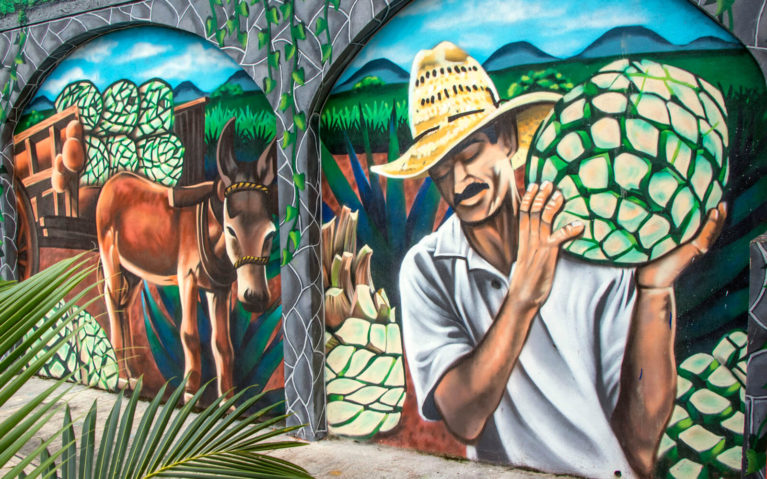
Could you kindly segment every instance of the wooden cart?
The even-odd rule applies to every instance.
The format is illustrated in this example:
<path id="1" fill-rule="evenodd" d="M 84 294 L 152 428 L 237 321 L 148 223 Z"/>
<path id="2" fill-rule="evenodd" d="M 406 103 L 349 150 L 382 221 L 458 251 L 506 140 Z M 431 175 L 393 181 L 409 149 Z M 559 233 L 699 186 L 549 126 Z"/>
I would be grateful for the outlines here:
<path id="1" fill-rule="evenodd" d="M 63 193 L 55 192 L 51 183 L 54 160 L 61 151 L 66 138 L 66 127 L 74 120 L 80 122 L 78 107 L 74 105 L 14 136 L 14 188 L 18 215 L 16 240 L 19 277 L 23 279 L 39 270 L 39 249 L 45 247 L 85 250 L 97 250 L 95 207 L 101 187 L 80 185 L 79 176 L 71 178 Z M 174 133 L 178 136 L 185 148 L 182 172 L 178 182 L 179 187 L 204 181 L 204 160 L 205 150 L 204 137 L 206 96 L 174 107 Z"/>

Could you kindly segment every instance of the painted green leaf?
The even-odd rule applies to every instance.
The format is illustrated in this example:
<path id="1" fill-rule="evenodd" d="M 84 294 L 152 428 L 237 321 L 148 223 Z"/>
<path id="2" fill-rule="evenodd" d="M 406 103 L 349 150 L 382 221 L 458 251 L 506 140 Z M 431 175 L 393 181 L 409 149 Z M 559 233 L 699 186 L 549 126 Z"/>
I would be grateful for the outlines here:
<path id="1" fill-rule="evenodd" d="M 292 3 L 288 2 L 287 2 L 280 7 L 282 11 L 283 15 L 283 18 L 288 18 L 293 15 L 292 14 Z"/>
<path id="2" fill-rule="evenodd" d="M 287 109 L 290 105 L 291 99 L 291 95 L 288 93 L 282 93 L 278 107 L 280 111 L 286 111 Z"/>
<path id="3" fill-rule="evenodd" d="M 207 35 L 209 36 L 213 34 L 214 30 L 214 26 L 212 17 L 208 16 L 205 21 L 206 35 Z"/>
<path id="4" fill-rule="evenodd" d="M 285 46 L 285 59 L 286 61 L 291 59 L 295 53 L 296 52 L 296 48 L 293 44 L 289 43 Z"/>
<path id="5" fill-rule="evenodd" d="M 292 259 L 293 255 L 292 254 L 289 250 L 283 248 L 282 253 L 281 266 L 285 266 L 285 265 L 289 264 Z"/>
<path id="6" fill-rule="evenodd" d="M 249 8 L 247 4 L 247 2 L 243 1 L 239 3 L 238 8 L 238 12 L 243 16 L 248 16 L 249 14 Z"/>
<path id="7" fill-rule="evenodd" d="M 275 81 L 273 79 L 269 77 L 265 77 L 263 80 L 263 89 L 266 94 L 270 93 L 273 89 L 275 85 Z"/>
<path id="8" fill-rule="evenodd" d="M 219 46 L 223 46 L 226 33 L 225 29 L 221 29 L 216 32 L 216 39 L 219 45 Z"/>
<path id="9" fill-rule="evenodd" d="M 297 173 L 293 175 L 293 177 L 294 183 L 299 190 L 303 191 L 305 188 L 305 173 Z"/>
<path id="10" fill-rule="evenodd" d="M 315 30 L 318 36 L 320 34 L 327 29 L 327 21 L 324 17 L 319 17 L 317 20 Z"/>
<path id="11" fill-rule="evenodd" d="M 279 51 L 273 51 L 275 52 L 271 52 L 268 56 L 269 65 L 273 68 L 275 68 L 275 69 L 279 67 L 279 63 L 280 53 Z"/>
<path id="12" fill-rule="evenodd" d="M 297 127 L 302 131 L 306 129 L 306 118 L 304 112 L 300 112 L 294 115 L 294 121 Z"/>
<path id="13" fill-rule="evenodd" d="M 235 22 L 233 18 L 226 21 L 226 28 L 227 34 L 231 34 L 234 31 L 235 27 Z"/>
<path id="14" fill-rule="evenodd" d="M 301 236 L 300 232 L 297 230 L 291 230 L 289 233 L 289 238 L 291 241 L 293 245 L 293 250 L 297 249 L 300 242 Z"/>
<path id="15" fill-rule="evenodd" d="M 267 18 L 271 23 L 278 24 L 279 22 L 279 13 L 277 8 L 275 7 L 270 7 L 268 11 L 267 12 Z"/>
<path id="16" fill-rule="evenodd" d="M 731 10 L 732 7 L 735 2 L 735 0 L 717 0 L 717 6 L 716 15 L 721 15 L 723 12 Z"/>
<path id="17" fill-rule="evenodd" d="M 238 33 L 238 40 L 243 48 L 247 48 L 247 43 L 248 37 L 247 32 L 242 32 Z"/>
<path id="18" fill-rule="evenodd" d="M 295 133 L 287 131 L 283 134 L 282 145 L 283 150 L 295 142 Z"/>
<path id="19" fill-rule="evenodd" d="M 297 208 L 291 205 L 288 205 L 286 209 L 286 213 L 285 220 L 286 222 L 291 220 L 297 217 L 298 212 Z"/>
<path id="20" fill-rule="evenodd" d="M 23 55 L 21 54 L 19 54 L 16 58 L 15 56 L 14 62 L 19 65 L 24 63 Z"/>
<path id="21" fill-rule="evenodd" d="M 259 49 L 263 48 L 267 43 L 269 38 L 268 34 L 269 33 L 263 30 L 259 31 L 257 35 L 258 39 L 258 43 Z"/>
<path id="22" fill-rule="evenodd" d="M 292 27 L 292 34 L 295 39 L 303 40 L 306 39 L 306 34 L 305 29 L 303 23 L 299 23 Z"/>
<path id="23" fill-rule="evenodd" d="M 325 44 L 321 46 L 322 56 L 322 63 L 325 63 L 331 60 L 332 56 L 332 45 L 330 44 Z"/>
<path id="24" fill-rule="evenodd" d="M 299 68 L 295 70 L 294 70 L 292 74 L 292 77 L 295 82 L 299 85 L 303 85 L 304 83 L 304 72 L 303 68 Z"/>

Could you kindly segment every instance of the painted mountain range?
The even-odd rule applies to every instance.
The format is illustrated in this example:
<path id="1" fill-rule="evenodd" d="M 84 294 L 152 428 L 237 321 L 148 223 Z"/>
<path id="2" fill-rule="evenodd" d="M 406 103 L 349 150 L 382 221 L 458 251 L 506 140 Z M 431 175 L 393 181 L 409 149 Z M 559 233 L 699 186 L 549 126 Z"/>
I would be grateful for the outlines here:
<path id="1" fill-rule="evenodd" d="M 739 44 L 726 41 L 716 37 L 706 36 L 697 39 L 685 45 L 675 45 L 650 29 L 640 26 L 616 27 L 608 31 L 583 50 L 571 58 L 576 59 L 588 59 L 633 54 L 684 51 L 719 50 L 740 48 Z M 499 48 L 482 65 L 488 71 L 497 71 L 518 66 L 538 64 L 567 59 L 552 56 L 526 41 L 520 41 L 507 44 Z M 387 83 L 401 83 L 409 81 L 409 73 L 388 59 L 376 59 L 365 64 L 345 81 L 334 88 L 332 93 L 338 93 L 352 89 L 355 84 L 367 76 L 375 76 Z"/>

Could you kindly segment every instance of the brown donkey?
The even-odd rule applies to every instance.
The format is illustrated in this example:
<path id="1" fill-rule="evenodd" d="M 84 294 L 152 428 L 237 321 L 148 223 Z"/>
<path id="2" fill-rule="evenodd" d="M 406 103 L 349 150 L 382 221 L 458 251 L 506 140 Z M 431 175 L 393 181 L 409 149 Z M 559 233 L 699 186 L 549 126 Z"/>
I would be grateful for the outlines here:
<path id="1" fill-rule="evenodd" d="M 184 354 L 184 373 L 188 375 L 187 394 L 197 392 L 201 379 L 201 348 L 196 318 L 198 289 L 206 293 L 212 325 L 212 349 L 215 361 L 219 395 L 232 395 L 233 386 L 233 351 L 229 326 L 230 294 L 233 282 L 237 280 L 237 298 L 249 312 L 262 312 L 270 302 L 266 268 L 275 231 L 271 213 L 276 210 L 276 146 L 274 140 L 254 163 L 237 162 L 234 153 L 234 117 L 223 128 L 217 147 L 218 180 L 171 190 L 132 173 L 119 173 L 107 181 L 100 194 L 96 209 L 98 241 L 105 282 L 105 300 L 110 320 L 112 344 L 117 354 L 120 378 L 134 378 L 136 372 L 130 370 L 126 356 L 132 355 L 132 335 L 126 311 L 134 299 L 141 279 L 160 285 L 178 285 L 182 308 L 180 333 Z"/>

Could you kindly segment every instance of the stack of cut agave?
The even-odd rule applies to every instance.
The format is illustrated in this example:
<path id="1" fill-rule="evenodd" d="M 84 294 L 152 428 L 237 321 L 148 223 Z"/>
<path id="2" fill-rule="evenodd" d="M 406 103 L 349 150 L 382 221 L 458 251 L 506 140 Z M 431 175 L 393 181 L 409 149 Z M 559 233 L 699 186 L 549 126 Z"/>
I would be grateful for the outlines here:
<path id="1" fill-rule="evenodd" d="M 370 438 L 376 434 L 391 431 L 399 422 L 405 397 L 405 380 L 400 329 L 395 318 L 395 308 L 391 307 L 384 289 L 375 290 L 371 274 L 372 249 L 365 244 L 357 251 L 356 231 L 358 215 L 345 206 L 336 219 L 324 225 L 322 230 L 323 276 L 325 288 L 326 382 L 328 398 L 327 416 L 331 433 L 361 439 Z"/>

